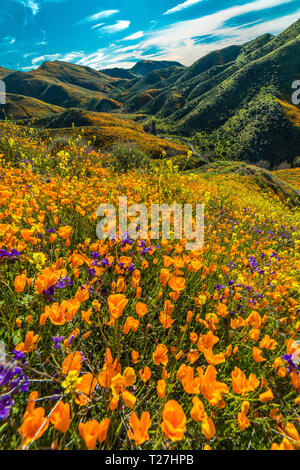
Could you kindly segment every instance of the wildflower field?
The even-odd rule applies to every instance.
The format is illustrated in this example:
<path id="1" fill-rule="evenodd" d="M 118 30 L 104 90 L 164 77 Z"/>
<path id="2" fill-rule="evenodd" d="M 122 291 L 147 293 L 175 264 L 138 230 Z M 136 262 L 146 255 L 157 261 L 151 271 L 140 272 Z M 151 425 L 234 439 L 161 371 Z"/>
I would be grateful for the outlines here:
<path id="1" fill-rule="evenodd" d="M 77 137 L 56 152 L 38 131 L 5 124 L 0 128 L 0 341 L 0 449 L 11 449 L 186 450 L 300 449 L 300 361 L 299 206 L 290 204 L 269 187 L 262 189 L 250 174 L 184 173 L 165 160 L 158 161 L 147 171 L 115 172 L 109 164 L 110 155 L 99 152 Z M 185 240 L 132 240 L 127 237 L 103 241 L 96 237 L 97 209 L 100 203 L 118 204 L 118 197 L 127 194 L 128 203 L 205 204 L 205 244 L 200 251 L 187 251 Z M 299 188 L 299 171 L 290 176 Z"/>

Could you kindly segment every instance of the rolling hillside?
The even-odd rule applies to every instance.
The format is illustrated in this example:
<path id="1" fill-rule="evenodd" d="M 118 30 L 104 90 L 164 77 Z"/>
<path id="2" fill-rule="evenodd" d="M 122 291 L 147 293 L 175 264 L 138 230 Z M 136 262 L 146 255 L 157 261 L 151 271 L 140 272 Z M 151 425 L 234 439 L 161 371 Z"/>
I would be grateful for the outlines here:
<path id="1" fill-rule="evenodd" d="M 180 137 L 191 143 L 200 154 L 210 154 L 212 158 L 239 160 L 255 163 L 266 161 L 273 167 L 285 161 L 291 163 L 299 155 L 300 133 L 298 111 L 290 108 L 291 83 L 300 76 L 300 19 L 276 37 L 269 34 L 265 34 L 247 44 L 230 46 L 218 51 L 214 51 L 201 58 L 188 68 L 176 62 L 160 61 L 140 61 L 130 69 L 109 69 L 101 71 L 64 62 L 46 62 L 35 70 L 28 72 L 13 72 L 5 76 L 7 91 L 12 96 L 26 96 L 26 112 L 23 117 L 19 107 L 11 102 L 17 98 L 10 98 L 10 110 L 16 119 L 27 117 L 44 117 L 48 109 L 50 117 L 54 111 L 45 104 L 43 113 L 37 111 L 37 102 L 34 107 L 28 105 L 31 98 L 62 108 L 78 108 L 91 112 L 118 113 L 129 117 L 138 113 L 144 121 L 145 128 L 154 129 L 154 125 L 148 126 L 149 122 L 155 123 L 155 128 L 160 135 Z M 0 69 L 0 76 L 7 73 L 7 69 Z"/>
<path id="2" fill-rule="evenodd" d="M 107 76 L 101 73 L 88 68 L 56 61 L 58 62 L 47 62 L 43 64 L 37 69 L 26 73 L 22 72 L 15 72 L 6 76 L 5 80 L 7 92 L 9 93 L 27 96 L 41 100 L 47 103 L 63 107 L 77 107 L 97 111 L 111 110 L 119 107 L 118 103 L 107 95 L 113 90 L 116 79 Z"/>
<path id="3" fill-rule="evenodd" d="M 2 79 L 14 71 L 11 70 L 6 68 L 0 67 L 0 79 Z"/>
<path id="4" fill-rule="evenodd" d="M 35 126 L 48 130 L 47 134 L 54 136 L 63 136 L 64 138 L 74 133 L 73 127 L 77 127 L 84 136 L 86 140 L 90 140 L 94 146 L 102 150 L 109 150 L 112 146 L 121 142 L 129 142 L 138 146 L 153 158 L 161 158 L 164 152 L 166 156 L 186 155 L 190 149 L 186 146 L 176 141 L 165 139 L 146 133 L 141 125 L 131 120 L 118 117 L 118 115 L 92 112 L 78 109 L 68 109 L 58 114 L 40 119 L 35 122 Z"/>
<path id="5" fill-rule="evenodd" d="M 54 114 L 62 112 L 63 108 L 53 105 L 44 102 L 37 99 L 20 95 L 10 94 L 6 94 L 6 105 L 0 107 L 0 119 L 23 120 L 35 118 L 42 118 Z"/>

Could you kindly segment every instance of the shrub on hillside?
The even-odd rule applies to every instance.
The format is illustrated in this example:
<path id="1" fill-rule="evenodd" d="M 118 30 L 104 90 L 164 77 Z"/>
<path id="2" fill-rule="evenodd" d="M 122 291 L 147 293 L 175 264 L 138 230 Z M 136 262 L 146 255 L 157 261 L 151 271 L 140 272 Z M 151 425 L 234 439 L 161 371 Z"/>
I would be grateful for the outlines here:
<path id="1" fill-rule="evenodd" d="M 291 164 L 290 164 L 286 161 L 285 161 L 281 163 L 277 166 L 276 165 L 276 170 L 282 170 L 289 169 L 291 168 Z"/>
<path id="2" fill-rule="evenodd" d="M 293 166 L 295 168 L 300 168 L 300 156 L 298 156 L 294 159 Z"/>
<path id="3" fill-rule="evenodd" d="M 129 143 L 124 144 L 123 142 L 112 147 L 111 152 L 110 164 L 115 171 L 125 173 L 134 170 L 148 170 L 151 166 L 151 162 L 150 157 L 143 152 L 135 143 Z"/>
<path id="4" fill-rule="evenodd" d="M 270 166 L 270 162 L 268 160 L 264 160 L 263 159 L 259 160 L 256 164 L 257 167 L 269 170 L 271 165 Z"/>

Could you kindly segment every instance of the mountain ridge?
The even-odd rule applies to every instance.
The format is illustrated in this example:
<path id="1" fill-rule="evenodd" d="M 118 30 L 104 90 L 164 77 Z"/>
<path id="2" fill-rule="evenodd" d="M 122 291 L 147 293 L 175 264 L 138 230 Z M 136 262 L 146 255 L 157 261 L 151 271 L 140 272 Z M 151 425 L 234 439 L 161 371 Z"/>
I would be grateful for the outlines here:
<path id="1" fill-rule="evenodd" d="M 97 71 L 91 68 L 59 61 L 45 62 L 35 70 L 28 72 L 13 72 L 3 77 L 10 97 L 10 108 L 13 112 L 13 101 L 20 101 L 20 95 L 66 109 L 77 108 L 91 112 L 108 112 L 134 116 L 138 114 L 145 124 L 145 128 L 156 129 L 160 134 L 180 136 L 191 139 L 198 152 L 209 152 L 216 158 L 233 158 L 255 162 L 267 160 L 274 164 L 284 160 L 291 162 L 299 153 L 299 128 L 283 103 L 288 101 L 292 82 L 300 76 L 300 19 L 276 36 L 267 33 L 242 45 L 234 45 L 210 52 L 188 67 L 173 61 L 153 61 L 147 60 L 138 62 L 130 69 L 112 69 Z M 285 145 L 285 135 L 289 135 L 289 144 Z M 49 109 L 49 116 L 56 114 Z"/>

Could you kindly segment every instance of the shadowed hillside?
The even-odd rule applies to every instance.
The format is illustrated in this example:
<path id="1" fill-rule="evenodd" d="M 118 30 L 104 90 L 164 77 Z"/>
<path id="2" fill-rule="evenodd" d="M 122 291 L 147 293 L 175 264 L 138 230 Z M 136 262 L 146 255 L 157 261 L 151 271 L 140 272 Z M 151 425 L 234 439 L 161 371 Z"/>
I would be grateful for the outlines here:
<path id="1" fill-rule="evenodd" d="M 130 69 L 116 68 L 110 68 L 101 70 L 102 73 L 109 76 L 115 78 L 132 80 L 131 79 L 137 78 L 137 75 L 133 74 Z"/>
<path id="2" fill-rule="evenodd" d="M 0 119 L 4 119 L 6 118 L 16 120 L 22 120 L 36 118 L 40 118 L 48 116 L 54 114 L 62 112 L 64 108 L 58 107 L 60 106 L 51 105 L 37 99 L 20 95 L 8 94 L 6 96 L 6 104 L 0 107 Z"/>
<path id="3" fill-rule="evenodd" d="M 179 142 L 171 141 L 146 133 L 141 125 L 128 119 L 122 119 L 112 114 L 90 112 L 78 109 L 69 109 L 54 116 L 45 118 L 35 121 L 34 126 L 46 129 L 51 136 L 59 135 L 64 136 L 73 134 L 76 127 L 81 128 L 86 139 L 91 141 L 94 145 L 102 150 L 106 150 L 116 143 L 125 142 L 131 142 L 136 144 L 146 152 L 153 158 L 161 158 L 164 154 L 167 156 L 182 155 L 186 155 L 189 150 L 189 148 Z"/>
<path id="4" fill-rule="evenodd" d="M 171 61 L 160 61 L 148 60 L 144 60 L 138 62 L 132 67 L 131 72 L 137 75 L 141 76 L 145 76 L 152 72 L 156 70 L 160 70 L 171 67 L 175 66 L 178 67 L 184 67 L 179 62 Z"/>
<path id="5" fill-rule="evenodd" d="M 39 99 L 48 103 L 64 107 L 76 107 L 98 111 L 111 110 L 120 107 L 115 100 L 111 101 L 110 109 L 107 108 L 109 98 L 108 94 L 114 88 L 114 84 L 116 80 L 92 69 L 62 62 L 46 62 L 39 68 L 30 72 L 15 72 L 9 75 L 5 78 L 6 88 L 8 93 L 23 95 Z M 102 103 L 105 98 L 106 102 Z"/>
<path id="6" fill-rule="evenodd" d="M 2 79 L 14 71 L 11 70 L 6 68 L 0 67 L 0 79 Z"/>

